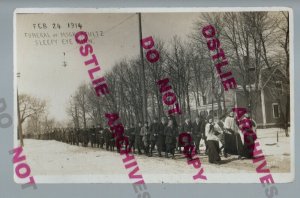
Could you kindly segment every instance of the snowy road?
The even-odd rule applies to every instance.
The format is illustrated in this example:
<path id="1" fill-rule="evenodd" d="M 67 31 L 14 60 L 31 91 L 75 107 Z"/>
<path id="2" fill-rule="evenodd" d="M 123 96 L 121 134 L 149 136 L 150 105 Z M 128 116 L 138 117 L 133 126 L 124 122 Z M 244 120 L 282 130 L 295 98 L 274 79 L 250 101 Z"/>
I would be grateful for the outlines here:
<path id="1" fill-rule="evenodd" d="M 121 176 L 120 182 L 128 182 L 127 173 L 122 162 L 120 154 L 113 152 L 107 151 L 103 149 L 86 147 L 79 147 L 56 141 L 26 139 L 25 144 L 24 151 L 27 157 L 27 162 L 30 164 L 33 174 L 39 176 L 50 176 L 55 178 L 63 176 L 68 180 L 68 176 L 82 176 L 82 177 L 75 181 L 82 181 L 83 177 L 87 181 L 95 182 L 99 179 L 110 178 L 104 181 L 110 181 Z M 148 157 L 143 155 L 135 155 L 141 172 L 147 181 L 154 182 L 189 182 L 192 176 L 196 174 L 195 169 L 187 164 L 186 159 L 180 154 L 176 154 L 176 160 L 170 159 L 160 158 L 156 156 L 152 157 Z M 290 138 L 285 137 L 283 130 L 279 133 L 279 143 L 276 145 L 276 132 L 280 129 L 262 129 L 258 131 L 259 141 L 267 161 L 269 167 L 272 173 L 284 172 L 286 173 L 290 171 Z M 219 165 L 209 164 L 207 156 L 199 155 L 206 174 L 215 174 L 240 173 L 255 173 L 257 165 L 253 164 L 251 160 L 237 160 L 237 156 L 231 156 L 228 158 L 222 158 L 223 164 Z M 178 177 L 178 175 L 185 175 L 188 177 Z M 98 175 L 103 175 L 100 177 L 95 177 Z"/>

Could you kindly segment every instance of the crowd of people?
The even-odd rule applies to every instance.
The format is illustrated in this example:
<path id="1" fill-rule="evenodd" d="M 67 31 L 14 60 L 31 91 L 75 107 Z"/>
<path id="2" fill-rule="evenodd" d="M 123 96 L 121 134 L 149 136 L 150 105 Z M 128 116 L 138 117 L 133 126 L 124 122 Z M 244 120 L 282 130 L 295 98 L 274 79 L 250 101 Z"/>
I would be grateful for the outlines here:
<path id="1" fill-rule="evenodd" d="M 152 123 L 145 122 L 143 125 L 140 121 L 137 125 L 125 126 L 125 135 L 128 139 L 128 144 L 124 145 L 131 151 L 136 154 L 144 154 L 150 157 L 155 153 L 160 157 L 175 158 L 175 152 L 182 153 L 182 148 L 188 144 L 193 145 L 194 152 L 198 154 L 208 155 L 209 162 L 219 164 L 221 160 L 220 156 L 222 155 L 226 158 L 230 155 L 237 155 L 239 160 L 243 158 L 243 157 L 252 158 L 248 148 L 244 144 L 242 135 L 235 121 L 233 112 L 230 112 L 226 118 L 214 122 L 212 115 L 205 118 L 202 116 L 197 116 L 193 122 L 187 117 L 183 123 L 178 125 L 174 117 L 162 117 L 161 120 L 154 118 Z M 90 128 L 56 128 L 48 131 L 33 138 L 48 140 L 54 140 L 64 142 L 73 145 L 81 146 L 85 147 L 89 146 L 108 150 L 112 151 L 116 150 L 120 152 L 119 148 L 116 148 L 116 138 L 113 132 L 109 127 L 103 128 L 100 126 L 96 127 L 94 126 Z M 191 139 L 183 145 L 178 139 L 179 135 L 184 132 L 190 134 Z M 244 114 L 245 119 L 251 119 L 254 132 L 257 124 L 250 118 L 249 114 Z M 202 139 L 204 142 L 205 148 L 201 154 L 200 152 L 200 143 Z"/>

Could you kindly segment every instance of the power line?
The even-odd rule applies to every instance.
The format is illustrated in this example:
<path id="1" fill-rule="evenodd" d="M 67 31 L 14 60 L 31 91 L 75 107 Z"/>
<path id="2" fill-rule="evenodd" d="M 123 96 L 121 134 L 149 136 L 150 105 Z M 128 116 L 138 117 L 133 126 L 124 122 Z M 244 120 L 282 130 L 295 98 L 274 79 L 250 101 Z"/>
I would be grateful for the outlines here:
<path id="1" fill-rule="evenodd" d="M 115 28 L 120 25 L 123 24 L 123 23 L 131 18 L 137 14 L 132 14 L 132 15 L 128 17 L 116 25 L 112 27 L 107 30 L 103 31 L 105 33 L 106 32 L 107 33 Z"/>

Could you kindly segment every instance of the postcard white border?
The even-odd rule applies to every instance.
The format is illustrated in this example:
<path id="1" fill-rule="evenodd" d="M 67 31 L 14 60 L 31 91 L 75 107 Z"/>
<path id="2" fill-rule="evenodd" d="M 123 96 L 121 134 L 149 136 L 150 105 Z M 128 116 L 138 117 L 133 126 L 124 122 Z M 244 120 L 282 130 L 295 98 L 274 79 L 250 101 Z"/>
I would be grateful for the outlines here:
<path id="1" fill-rule="evenodd" d="M 195 12 L 234 12 L 257 11 L 289 11 L 290 55 L 290 124 L 290 134 L 291 142 L 290 140 L 291 158 L 291 172 L 287 173 L 272 173 L 273 176 L 276 183 L 285 183 L 294 181 L 295 177 L 295 130 L 294 93 L 295 89 L 294 72 L 294 14 L 292 8 L 286 7 L 200 7 L 186 7 L 182 8 L 178 7 L 154 7 L 150 8 L 141 7 L 137 8 L 16 8 L 14 12 L 13 25 L 13 67 L 14 106 L 14 123 L 18 123 L 17 116 L 17 86 L 16 69 L 17 61 L 16 38 L 16 14 L 33 14 L 70 13 L 78 14 L 81 13 L 133 13 L 137 12 L 148 13 L 169 13 L 178 12 L 182 13 Z M 124 175 L 120 176 L 94 175 L 72 175 L 68 176 L 64 175 L 49 176 L 39 175 L 34 175 L 37 184 L 40 183 L 131 183 L 127 175 L 125 175 L 127 179 L 124 179 Z M 240 173 L 234 174 L 230 173 L 226 174 L 220 174 L 206 173 L 208 180 L 204 183 L 260 183 L 259 180 L 260 175 L 256 173 Z M 195 183 L 191 175 L 180 174 L 176 176 L 181 179 L 182 183 Z M 17 124 L 14 124 L 14 147 L 18 147 L 17 136 Z M 146 183 L 153 183 L 150 178 L 155 176 L 142 173 Z M 174 178 L 172 178 L 163 180 L 164 183 L 174 183 Z M 15 183 L 21 183 L 16 176 L 13 172 Z M 166 175 L 162 175 L 162 178 L 166 178 Z M 222 177 L 222 181 L 220 181 L 220 177 Z"/>

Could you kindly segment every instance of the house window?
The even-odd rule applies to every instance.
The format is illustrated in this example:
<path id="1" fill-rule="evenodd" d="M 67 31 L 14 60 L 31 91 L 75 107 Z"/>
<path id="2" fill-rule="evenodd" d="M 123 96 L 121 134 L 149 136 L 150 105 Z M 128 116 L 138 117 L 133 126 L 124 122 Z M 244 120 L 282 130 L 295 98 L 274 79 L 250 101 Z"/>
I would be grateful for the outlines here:
<path id="1" fill-rule="evenodd" d="M 278 103 L 274 103 L 272 104 L 273 114 L 273 118 L 279 118 L 280 117 L 279 104 Z"/>
<path id="2" fill-rule="evenodd" d="M 278 91 L 280 95 L 281 95 L 283 91 L 282 82 L 283 81 L 276 81 L 275 84 L 276 88 Z"/>

